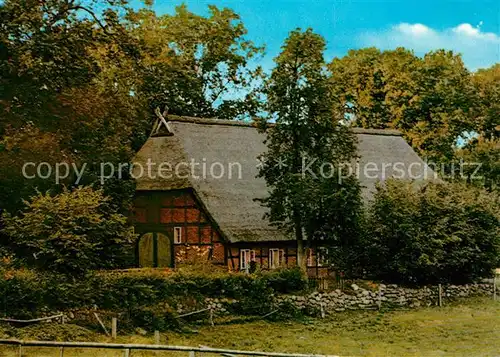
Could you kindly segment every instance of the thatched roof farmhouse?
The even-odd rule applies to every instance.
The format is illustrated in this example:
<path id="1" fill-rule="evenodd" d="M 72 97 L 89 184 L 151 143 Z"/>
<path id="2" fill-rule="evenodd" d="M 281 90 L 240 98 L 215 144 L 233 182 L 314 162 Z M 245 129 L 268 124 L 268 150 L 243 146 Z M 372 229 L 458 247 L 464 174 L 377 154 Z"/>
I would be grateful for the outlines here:
<path id="1" fill-rule="evenodd" d="M 266 209 L 255 200 L 267 196 L 267 188 L 264 179 L 257 177 L 259 163 L 258 158 L 266 149 L 264 142 L 265 136 L 257 130 L 254 124 L 248 122 L 169 116 L 170 135 L 162 135 L 150 137 L 133 160 L 137 165 L 145 167 L 149 164 L 156 169 L 162 163 L 168 163 L 168 168 L 177 167 L 177 172 L 172 175 L 136 175 L 138 197 L 150 197 L 183 192 L 191 195 L 196 207 L 217 232 L 225 246 L 243 244 L 250 245 L 254 242 L 282 242 L 294 240 L 271 226 L 263 218 Z M 433 171 L 428 171 L 425 164 L 407 143 L 398 131 L 390 130 L 359 129 L 353 129 L 358 139 L 359 169 L 359 177 L 363 190 L 363 196 L 367 201 L 372 197 L 376 182 L 391 177 L 404 171 L 405 178 L 423 179 Z M 159 225 L 185 225 L 189 223 L 182 219 L 176 223 L 173 217 L 165 218 L 160 217 L 154 222 Z M 143 202 L 137 208 L 144 208 L 147 204 Z M 226 253 L 231 250 L 226 249 L 225 262 L 229 258 Z M 186 242 L 194 239 L 185 236 Z M 166 236 L 171 235 L 165 227 Z M 159 205 L 156 210 L 167 206 Z M 151 220 L 154 215 L 147 215 Z"/>

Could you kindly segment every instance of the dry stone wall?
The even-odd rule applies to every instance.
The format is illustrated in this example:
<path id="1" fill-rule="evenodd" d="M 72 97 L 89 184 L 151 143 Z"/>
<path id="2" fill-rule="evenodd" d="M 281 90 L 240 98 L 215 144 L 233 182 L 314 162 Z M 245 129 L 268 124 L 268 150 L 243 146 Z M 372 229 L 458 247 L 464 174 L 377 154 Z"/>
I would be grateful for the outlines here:
<path id="1" fill-rule="evenodd" d="M 337 290 L 326 292 L 314 292 L 306 296 L 288 295 L 276 296 L 277 305 L 290 304 L 301 310 L 326 314 L 348 310 L 362 310 L 377 309 L 380 307 L 389 308 L 406 307 L 410 308 L 415 307 L 437 305 L 439 298 L 439 286 L 434 286 L 411 289 L 394 285 L 387 285 L 381 284 L 377 290 L 367 290 L 353 284 L 350 292 Z M 443 303 L 463 297 L 478 296 L 493 296 L 493 284 L 470 284 L 461 286 L 455 285 L 443 286 L 441 295 Z"/>
<path id="2" fill-rule="evenodd" d="M 407 288 L 392 284 L 388 285 L 380 284 L 377 289 L 369 290 L 352 283 L 351 288 L 345 291 L 336 290 L 321 292 L 314 292 L 304 295 L 277 295 L 274 299 L 275 308 L 284 310 L 292 307 L 299 310 L 308 315 L 330 314 L 350 310 L 372 310 L 380 308 L 414 308 L 422 306 L 438 305 L 439 297 L 439 286 L 432 286 L 417 288 Z M 442 286 L 441 297 L 443 304 L 463 297 L 482 296 L 493 296 L 494 284 L 479 284 L 457 285 Z M 216 299 L 210 298 L 205 300 L 208 306 L 218 313 L 230 313 L 239 302 L 232 299 Z"/>

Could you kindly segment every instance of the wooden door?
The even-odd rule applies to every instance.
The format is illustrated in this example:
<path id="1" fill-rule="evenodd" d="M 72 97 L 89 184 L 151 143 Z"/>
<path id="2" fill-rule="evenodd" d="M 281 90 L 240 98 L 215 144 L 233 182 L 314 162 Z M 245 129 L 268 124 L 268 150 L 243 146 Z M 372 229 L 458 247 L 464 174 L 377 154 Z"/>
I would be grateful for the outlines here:
<path id="1" fill-rule="evenodd" d="M 150 233 L 143 234 L 139 240 L 138 246 L 139 264 L 140 267 L 173 267 L 172 250 L 172 246 L 170 238 L 163 233 L 155 232 L 148 232 Z"/>

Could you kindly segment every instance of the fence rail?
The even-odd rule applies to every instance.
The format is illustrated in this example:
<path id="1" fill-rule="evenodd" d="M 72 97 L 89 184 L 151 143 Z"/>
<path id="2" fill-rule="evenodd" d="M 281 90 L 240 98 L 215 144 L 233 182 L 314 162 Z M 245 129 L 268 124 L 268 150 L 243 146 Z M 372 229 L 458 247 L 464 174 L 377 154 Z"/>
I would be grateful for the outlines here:
<path id="1" fill-rule="evenodd" d="M 188 352 L 191 357 L 196 352 L 201 353 L 209 353 L 225 355 L 265 356 L 276 357 L 340 357 L 335 355 L 301 354 L 280 353 L 276 352 L 250 351 L 233 350 L 205 347 L 178 346 L 170 345 L 125 344 L 88 342 L 69 342 L 47 341 L 29 341 L 9 339 L 0 339 L 0 345 L 5 345 L 18 346 L 22 352 L 22 347 L 48 347 L 71 348 L 111 349 L 120 350 L 124 350 L 126 356 L 129 356 L 131 350 L 172 351 Z"/>

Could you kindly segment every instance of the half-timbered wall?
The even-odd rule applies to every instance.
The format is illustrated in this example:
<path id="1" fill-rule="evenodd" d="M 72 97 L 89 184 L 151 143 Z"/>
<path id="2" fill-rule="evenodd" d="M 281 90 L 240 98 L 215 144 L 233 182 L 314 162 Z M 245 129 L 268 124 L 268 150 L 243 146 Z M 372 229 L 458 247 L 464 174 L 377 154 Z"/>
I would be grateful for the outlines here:
<path id="1" fill-rule="evenodd" d="M 271 250 L 277 250 L 282 251 L 279 267 L 292 267 L 297 265 L 297 254 L 296 243 L 293 241 L 288 241 L 282 242 L 279 241 L 275 242 L 239 243 L 231 246 L 228 250 L 228 266 L 235 271 L 240 270 L 241 264 L 240 259 L 242 250 L 249 250 L 254 252 L 252 256 L 259 267 L 264 270 L 271 270 L 272 268 L 270 260 Z M 324 276 L 328 275 L 328 269 L 326 264 L 322 263 L 320 257 L 317 253 L 317 249 L 311 248 L 307 250 L 307 272 L 309 276 Z"/>
<path id="2" fill-rule="evenodd" d="M 260 268 L 265 269 L 271 269 L 270 260 L 270 249 L 276 249 L 280 251 L 280 267 L 291 267 L 296 265 L 296 248 L 294 242 L 259 242 L 257 243 L 239 243 L 231 246 L 228 250 L 228 264 L 231 269 L 236 270 L 240 270 L 241 262 L 240 263 L 241 250 L 250 250 L 254 252 L 255 261 Z"/>
<path id="3" fill-rule="evenodd" d="M 174 260 L 189 258 L 187 254 L 196 254 L 193 250 L 185 248 L 193 246 L 208 250 L 208 256 L 214 263 L 225 264 L 225 248 L 219 233 L 199 203 L 191 190 L 173 190 L 165 192 L 137 191 L 134 203 L 133 219 L 136 232 L 140 235 L 150 232 L 161 232 L 168 236 L 173 247 L 173 254 Z M 176 227 L 181 233 L 181 242 L 174 242 L 174 231 Z"/>
<path id="4" fill-rule="evenodd" d="M 297 265 L 297 249 L 294 241 L 259 242 L 236 243 L 232 244 L 224 242 L 216 226 L 197 199 L 192 190 L 186 189 L 184 190 L 160 191 L 156 192 L 152 191 L 136 192 L 132 219 L 139 237 L 154 232 L 159 233 L 153 237 L 166 236 L 170 240 L 172 261 L 170 266 L 175 266 L 176 262 L 193 259 L 189 254 L 197 254 L 194 249 L 186 249 L 190 247 L 198 247 L 203 250 L 208 248 L 208 259 L 217 264 L 226 264 L 230 270 L 239 271 L 241 266 L 241 250 L 252 250 L 252 257 L 260 268 L 265 270 L 273 268 L 270 261 L 271 250 L 279 250 L 279 267 L 292 267 Z M 318 256 L 312 248 L 308 261 L 308 275 L 313 276 L 323 275 L 326 269 L 318 263 Z M 174 242 L 175 228 L 181 231 L 181 242 Z M 140 266 L 139 251 L 139 241 L 136 250 L 137 259 L 136 263 Z M 163 262 L 163 259 L 141 259 L 147 261 Z M 157 243 L 158 253 L 166 245 Z"/>

